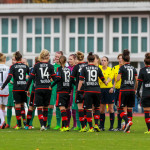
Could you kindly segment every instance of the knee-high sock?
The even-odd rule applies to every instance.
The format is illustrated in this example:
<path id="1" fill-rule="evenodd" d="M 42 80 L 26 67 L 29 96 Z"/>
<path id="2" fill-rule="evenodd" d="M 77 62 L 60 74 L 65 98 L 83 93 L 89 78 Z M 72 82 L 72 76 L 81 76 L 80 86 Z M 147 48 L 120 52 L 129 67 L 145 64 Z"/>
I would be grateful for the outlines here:
<path id="1" fill-rule="evenodd" d="M 44 108 L 43 111 L 43 117 L 44 125 L 46 128 L 47 120 L 48 112 L 48 108 Z"/>
<path id="2" fill-rule="evenodd" d="M 66 111 L 68 120 L 67 125 L 70 126 L 71 113 L 70 109 L 67 109 Z"/>
<path id="3" fill-rule="evenodd" d="M 59 108 L 60 107 L 56 107 L 56 116 L 57 122 L 57 126 L 60 126 L 61 124 L 61 112 Z"/>
<path id="4" fill-rule="evenodd" d="M 38 116 L 40 123 L 41 127 L 44 126 L 43 116 L 43 112 L 41 108 L 36 109 L 38 110 Z"/>
<path id="5" fill-rule="evenodd" d="M 16 115 L 17 123 L 18 127 L 21 127 L 21 108 L 16 108 Z"/>
<path id="6" fill-rule="evenodd" d="M 76 110 L 74 109 L 72 109 L 72 113 L 73 121 L 73 127 L 76 127 L 77 126 L 76 115 Z"/>
<path id="7" fill-rule="evenodd" d="M 68 121 L 66 110 L 61 110 L 62 122 L 62 127 L 68 127 L 67 123 Z"/>
<path id="8" fill-rule="evenodd" d="M 82 128 L 86 127 L 85 126 L 85 121 L 84 114 L 84 110 L 80 109 L 79 110 L 79 118 Z"/>
<path id="9" fill-rule="evenodd" d="M 90 129 L 93 128 L 92 121 L 92 111 L 90 110 L 86 110 L 87 114 L 86 113 L 87 119 L 87 121 L 89 125 Z"/>
<path id="10" fill-rule="evenodd" d="M 105 113 L 101 113 L 100 116 L 100 128 L 104 128 L 105 118 Z"/>
<path id="11" fill-rule="evenodd" d="M 117 116 L 118 120 L 118 124 L 117 128 L 121 128 L 122 117 L 121 119 L 119 112 L 120 109 L 118 108 L 117 110 L 118 112 Z M 122 109 L 121 108 L 121 110 L 122 110 Z"/>
<path id="12" fill-rule="evenodd" d="M 127 111 L 128 121 L 132 121 L 132 109 L 127 109 Z"/>
<path id="13" fill-rule="evenodd" d="M 98 122 L 100 118 L 100 111 L 97 107 L 96 109 L 95 107 L 94 114 L 95 125 L 98 125 Z"/>
<path id="14" fill-rule="evenodd" d="M 32 112 L 32 117 L 30 121 L 29 126 L 33 126 L 33 123 L 32 125 L 35 114 L 35 108 Z"/>
<path id="15" fill-rule="evenodd" d="M 32 114 L 33 110 L 29 109 L 28 109 L 27 118 L 27 122 L 26 126 L 29 126 L 30 121 L 32 117 Z"/>
<path id="16" fill-rule="evenodd" d="M 11 123 L 12 112 L 12 108 L 7 108 L 7 123 L 10 127 Z"/>
<path id="17" fill-rule="evenodd" d="M 3 111 L 4 110 L 0 109 L 0 127 L 4 122 L 4 118 Z"/>
<path id="18" fill-rule="evenodd" d="M 110 113 L 110 128 L 113 128 L 115 116 L 114 113 Z"/>
<path id="19" fill-rule="evenodd" d="M 144 111 L 145 117 L 145 122 L 147 126 L 149 132 L 150 130 L 150 111 Z"/>
<path id="20" fill-rule="evenodd" d="M 25 120 L 26 122 L 25 111 L 24 105 L 21 105 L 21 114 L 24 122 Z"/>
<path id="21" fill-rule="evenodd" d="M 48 120 L 48 125 L 51 126 L 51 122 L 53 115 L 53 109 L 49 108 L 48 111 L 48 118 L 47 122 Z"/>
<path id="22" fill-rule="evenodd" d="M 119 110 L 120 117 L 123 119 L 124 119 L 126 125 L 128 123 L 128 119 L 127 115 L 123 110 Z"/>
<path id="23" fill-rule="evenodd" d="M 86 113 L 86 109 L 84 109 L 84 122 L 87 127 L 87 118 Z"/>
<path id="24" fill-rule="evenodd" d="M 76 113 L 76 117 L 77 125 L 80 129 L 81 126 L 79 118 L 79 112 L 77 108 Z"/>

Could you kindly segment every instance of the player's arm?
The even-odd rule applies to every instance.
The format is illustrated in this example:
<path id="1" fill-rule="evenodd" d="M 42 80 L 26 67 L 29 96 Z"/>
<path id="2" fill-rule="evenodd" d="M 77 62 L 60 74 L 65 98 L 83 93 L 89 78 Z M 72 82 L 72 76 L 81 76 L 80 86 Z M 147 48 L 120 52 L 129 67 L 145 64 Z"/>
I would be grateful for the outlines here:
<path id="1" fill-rule="evenodd" d="M 52 88 L 57 84 L 60 82 L 62 77 L 61 78 L 62 74 L 61 71 L 58 67 L 57 70 L 56 77 L 52 85 L 51 84 L 51 88 Z"/>
<path id="2" fill-rule="evenodd" d="M 77 67 L 75 66 L 72 71 L 71 74 L 70 79 L 70 83 L 71 87 L 73 83 L 75 86 L 75 78 L 77 74 Z"/>
<path id="3" fill-rule="evenodd" d="M 49 68 L 50 80 L 53 81 L 51 80 L 55 81 L 56 79 L 56 75 L 54 70 L 54 66 L 52 65 L 51 64 Z"/>
<path id="4" fill-rule="evenodd" d="M 98 68 L 98 76 L 105 85 L 107 86 L 108 83 L 106 81 L 100 68 Z"/>
<path id="5" fill-rule="evenodd" d="M 117 78 L 117 80 L 118 82 L 121 78 L 122 73 L 123 73 L 122 67 L 120 67 Z"/>
<path id="6" fill-rule="evenodd" d="M 83 68 L 80 74 L 79 78 L 79 82 L 77 91 L 80 91 L 81 88 L 85 78 L 85 69 Z"/>
<path id="7" fill-rule="evenodd" d="M 137 72 L 135 68 L 135 74 L 134 72 L 135 78 L 135 92 L 137 89 L 138 85 L 138 81 Z"/>
<path id="8" fill-rule="evenodd" d="M 139 75 L 137 81 L 138 81 L 137 84 L 137 96 L 139 99 L 140 95 L 140 91 L 143 81 L 143 75 L 141 70 L 140 69 Z"/>

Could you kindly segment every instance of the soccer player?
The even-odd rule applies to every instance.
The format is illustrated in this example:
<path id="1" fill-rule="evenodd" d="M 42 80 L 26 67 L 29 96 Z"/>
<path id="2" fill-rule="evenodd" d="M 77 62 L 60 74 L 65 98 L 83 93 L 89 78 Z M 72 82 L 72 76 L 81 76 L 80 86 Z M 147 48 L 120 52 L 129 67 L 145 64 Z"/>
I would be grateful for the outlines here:
<path id="1" fill-rule="evenodd" d="M 25 89 L 27 92 L 32 81 L 32 79 L 35 79 L 35 97 L 34 106 L 36 106 L 38 111 L 38 116 L 40 123 L 41 127 L 40 129 L 41 131 L 46 130 L 47 117 L 48 113 L 48 106 L 50 101 L 51 95 L 51 90 L 49 90 L 49 86 L 51 85 L 50 78 L 53 78 L 54 81 L 55 77 L 54 69 L 53 65 L 49 64 L 50 55 L 49 51 L 44 49 L 44 50 L 41 51 L 40 56 L 40 62 L 34 65 L 33 72 L 32 72 L 30 77 L 27 83 L 26 89 Z"/>
<path id="2" fill-rule="evenodd" d="M 71 77 L 71 85 L 73 82 L 75 78 L 76 80 L 76 89 L 78 89 L 79 79 L 80 73 L 83 67 L 87 66 L 88 64 L 84 62 L 84 54 L 82 52 L 78 51 L 77 54 L 77 56 L 78 64 L 74 67 L 70 77 Z M 84 111 L 83 104 L 83 100 L 84 88 L 84 84 L 83 84 L 80 90 L 79 92 L 78 90 L 78 95 L 76 95 L 76 102 L 78 106 L 79 115 L 79 119 L 81 124 L 82 130 L 81 128 L 80 132 L 86 132 L 85 123 Z"/>
<path id="3" fill-rule="evenodd" d="M 50 129 L 51 123 L 52 118 L 53 114 L 54 105 L 56 105 L 56 98 L 57 92 L 56 94 L 57 88 L 57 84 L 55 87 L 54 85 L 52 92 L 50 102 L 50 104 L 48 108 L 49 108 L 48 111 L 48 122 L 47 129 Z M 56 73 L 58 67 L 60 67 L 60 64 L 59 59 L 61 55 L 62 57 L 63 53 L 62 51 L 59 51 L 55 53 L 55 60 L 54 69 Z M 56 116 L 57 124 L 53 129 L 59 130 L 57 129 L 59 129 L 61 125 L 60 126 L 61 120 L 61 113 L 59 107 L 56 107 Z"/>
<path id="4" fill-rule="evenodd" d="M 56 107 L 60 107 L 59 108 L 61 112 L 62 122 L 62 128 L 59 130 L 63 132 L 65 131 L 69 131 L 68 122 L 67 112 L 66 111 L 68 107 L 70 100 L 70 95 L 69 95 L 71 91 L 70 78 L 71 71 L 70 70 L 68 67 L 65 67 L 66 62 L 66 58 L 65 56 L 61 56 L 59 59 L 60 63 L 61 66 L 57 68 L 56 78 L 57 78 L 54 82 L 51 87 L 52 89 L 57 83 L 57 94 Z"/>
<path id="5" fill-rule="evenodd" d="M 139 99 L 140 95 L 140 89 L 142 85 L 143 88 L 142 93 L 141 104 L 144 109 L 145 118 L 145 122 L 147 126 L 148 130 L 148 131 L 144 133 L 146 134 L 150 134 L 150 93 L 149 95 L 150 91 L 150 53 L 146 53 L 145 55 L 144 64 L 145 62 L 145 67 L 141 69 L 140 70 L 138 78 L 138 82 L 137 95 Z"/>
<path id="6" fill-rule="evenodd" d="M 136 69 L 132 66 L 130 64 L 130 53 L 127 49 L 123 51 L 123 53 L 122 57 L 124 65 L 121 66 L 119 70 L 118 77 L 117 75 L 117 80 L 118 82 L 121 78 L 121 85 L 119 95 L 119 111 L 118 109 L 121 118 L 125 120 L 125 127 L 124 132 L 128 132 L 130 128 L 130 127 L 133 123 L 130 119 L 129 121 L 126 111 L 126 109 L 130 110 L 131 115 L 132 117 L 132 108 L 134 107 L 135 101 L 135 91 L 137 88 L 137 73 Z"/>
<path id="7" fill-rule="evenodd" d="M 13 76 L 14 81 L 13 88 L 13 96 L 15 104 L 16 113 L 17 123 L 17 127 L 14 129 L 20 129 L 21 127 L 21 105 L 24 105 L 25 102 L 27 102 L 27 96 L 25 92 L 26 82 L 26 74 L 29 74 L 29 70 L 28 66 L 24 65 L 21 61 L 22 60 L 22 56 L 18 50 L 15 54 L 16 63 L 10 67 L 10 71 L 8 76 L 6 80 L 2 86 L 1 89 L 2 91 L 5 87 L 10 81 Z"/>
<path id="8" fill-rule="evenodd" d="M 100 106 L 101 93 L 98 81 L 98 77 L 99 78 L 103 81 L 102 82 L 106 84 L 105 81 L 104 77 L 101 70 L 96 66 L 94 64 L 95 56 L 90 52 L 87 58 L 88 60 L 88 66 L 83 67 L 82 72 L 81 70 L 80 80 L 78 86 L 77 96 L 79 94 L 82 86 L 83 82 L 85 82 L 84 85 L 84 90 L 85 94 L 84 99 L 84 104 L 86 109 L 86 113 L 87 119 L 90 129 L 89 128 L 88 132 L 94 132 L 93 126 L 92 123 L 92 105 L 94 105 L 95 114 L 94 117 L 95 123 L 95 127 L 94 125 L 95 130 L 99 132 L 100 130 L 98 126 L 98 122 L 100 118 L 100 110 L 99 106 Z"/>
<path id="9" fill-rule="evenodd" d="M 32 89 L 30 97 L 29 106 L 27 116 L 27 123 L 25 128 L 26 130 L 31 129 L 33 128 L 32 123 L 34 117 L 35 111 L 34 103 L 35 99 L 35 82 L 33 79 L 32 87 L 31 85 Z M 35 57 L 35 64 L 39 63 L 40 62 L 38 57 Z M 33 67 L 30 72 L 30 76 L 33 71 Z"/>
<path id="10" fill-rule="evenodd" d="M 118 72 L 119 72 L 119 68 L 123 65 L 122 54 L 119 54 L 117 58 L 119 63 L 118 65 L 114 66 L 112 70 L 114 73 L 114 82 L 113 87 L 115 90 L 114 94 L 115 104 L 117 108 L 117 112 L 119 110 L 117 102 L 118 104 L 119 100 L 119 92 L 121 84 L 121 78 L 118 82 L 117 80 Z M 118 125 L 116 129 L 114 130 L 117 131 L 122 131 L 121 128 L 121 124 L 122 118 L 120 116 L 119 111 L 117 115 L 118 121 Z"/>
<path id="11" fill-rule="evenodd" d="M 7 123 L 5 127 L 6 128 L 10 128 L 11 123 L 12 111 L 12 107 L 14 107 L 13 91 L 13 79 L 12 77 L 10 83 L 8 83 L 9 90 L 9 94 L 7 108 Z M 16 62 L 15 58 L 15 54 L 13 54 L 12 59 L 12 64 L 13 66 Z M 17 127 L 17 123 L 16 126 L 12 127 L 15 128 Z"/>
<path id="12" fill-rule="evenodd" d="M 106 104 L 108 104 L 109 111 L 110 115 L 110 126 L 109 131 L 114 131 L 114 127 L 113 129 L 115 115 L 114 114 L 114 107 L 113 109 L 114 103 L 114 91 L 112 82 L 113 76 L 112 68 L 108 67 L 109 60 L 108 57 L 104 56 L 103 58 L 102 56 L 102 66 L 99 66 L 100 70 L 101 69 L 105 79 L 106 80 L 108 84 L 106 86 L 100 79 L 99 82 L 101 90 L 101 94 L 102 98 L 101 97 L 100 113 L 100 127 L 101 131 L 104 131 L 105 130 L 104 126 L 105 122 L 105 114 Z"/>
<path id="13" fill-rule="evenodd" d="M 5 106 L 7 105 L 8 101 L 9 92 L 8 85 L 2 90 L 4 91 L 0 91 L 0 125 L 2 129 L 4 129 L 6 125 L 5 120 Z M 0 86 L 2 86 L 8 75 L 9 69 L 9 67 L 5 65 L 6 61 L 6 56 L 4 54 L 0 53 Z"/>

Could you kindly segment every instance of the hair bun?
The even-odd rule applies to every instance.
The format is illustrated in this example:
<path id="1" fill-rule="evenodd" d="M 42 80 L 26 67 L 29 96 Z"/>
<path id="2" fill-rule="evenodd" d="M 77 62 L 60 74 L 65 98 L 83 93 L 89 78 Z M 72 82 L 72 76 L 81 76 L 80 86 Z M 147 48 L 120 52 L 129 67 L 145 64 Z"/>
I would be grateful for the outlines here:
<path id="1" fill-rule="evenodd" d="M 89 52 L 89 55 L 93 55 L 93 52 Z"/>
<path id="2" fill-rule="evenodd" d="M 150 59 L 150 53 L 146 53 L 145 56 L 146 59 Z"/>
<path id="3" fill-rule="evenodd" d="M 130 54 L 129 50 L 128 49 L 124 49 L 126 50 L 123 50 L 123 55 L 125 56 L 129 56 Z"/>

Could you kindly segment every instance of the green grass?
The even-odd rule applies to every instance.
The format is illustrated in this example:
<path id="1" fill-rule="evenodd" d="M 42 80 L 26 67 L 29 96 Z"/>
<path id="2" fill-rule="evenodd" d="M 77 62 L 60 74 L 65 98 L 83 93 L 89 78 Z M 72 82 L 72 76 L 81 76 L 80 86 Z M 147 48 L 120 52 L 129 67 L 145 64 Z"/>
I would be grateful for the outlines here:
<path id="1" fill-rule="evenodd" d="M 150 149 L 150 135 L 146 135 L 145 136 L 144 131 L 148 130 L 146 128 L 145 122 L 143 117 L 134 117 L 133 119 L 133 123 L 134 123 L 131 129 L 131 133 L 115 132 L 111 132 L 107 131 L 109 127 L 109 119 L 107 116 L 106 121 L 106 131 L 98 133 L 97 132 L 93 133 L 80 133 L 77 131 L 64 132 L 62 133 L 58 131 L 56 131 L 52 129 L 42 132 L 39 131 L 39 126 L 40 128 L 39 122 L 37 117 L 35 117 L 34 122 L 35 129 L 31 130 L 25 130 L 23 129 L 19 130 L 9 129 L 0 130 L 0 150 L 85 150 L 83 149 L 90 150 L 107 150 L 111 149 L 120 150 L 130 150 L 137 149 L 141 150 L 142 149 L 146 150 Z M 13 117 L 12 120 L 12 126 L 15 125 L 16 119 L 15 121 L 15 117 Z M 54 127 L 56 122 L 54 116 L 52 127 Z M 117 118 L 115 122 L 115 128 L 116 126 Z"/>

